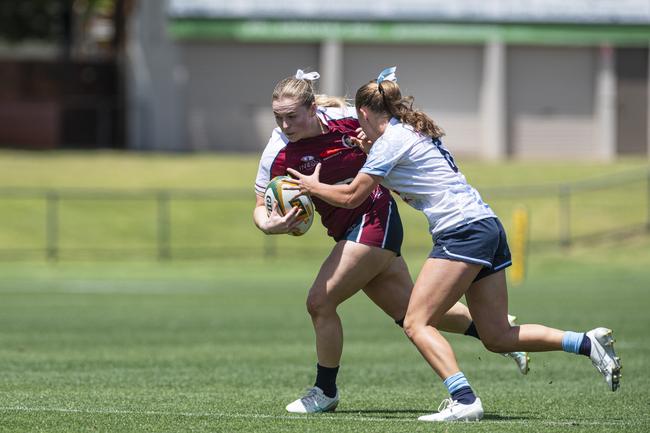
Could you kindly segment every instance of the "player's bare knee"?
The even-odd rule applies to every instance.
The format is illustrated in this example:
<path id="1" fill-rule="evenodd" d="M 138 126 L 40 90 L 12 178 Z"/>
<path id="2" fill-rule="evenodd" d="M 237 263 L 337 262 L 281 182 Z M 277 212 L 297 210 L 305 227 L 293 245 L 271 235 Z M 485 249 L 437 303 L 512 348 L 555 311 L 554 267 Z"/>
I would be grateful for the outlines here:
<path id="1" fill-rule="evenodd" d="M 306 302 L 306 307 L 309 314 L 312 318 L 323 316 L 330 314 L 335 313 L 337 307 L 331 303 L 325 296 L 315 296 L 309 295 Z"/>
<path id="2" fill-rule="evenodd" d="M 412 319 L 408 316 L 406 316 L 403 322 L 403 328 L 404 332 L 409 339 L 413 341 L 417 335 L 424 327 L 416 321 Z"/>
<path id="3" fill-rule="evenodd" d="M 503 336 L 499 335 L 489 335 L 485 336 L 481 333 L 481 340 L 485 348 L 489 351 L 496 353 L 503 353 L 509 351 L 507 345 L 507 339 L 503 338 Z"/>
<path id="4" fill-rule="evenodd" d="M 308 297 L 306 303 L 306 307 L 307 311 L 311 317 L 315 317 L 318 316 L 319 309 L 320 307 L 320 303 L 315 299 L 311 297 Z"/>

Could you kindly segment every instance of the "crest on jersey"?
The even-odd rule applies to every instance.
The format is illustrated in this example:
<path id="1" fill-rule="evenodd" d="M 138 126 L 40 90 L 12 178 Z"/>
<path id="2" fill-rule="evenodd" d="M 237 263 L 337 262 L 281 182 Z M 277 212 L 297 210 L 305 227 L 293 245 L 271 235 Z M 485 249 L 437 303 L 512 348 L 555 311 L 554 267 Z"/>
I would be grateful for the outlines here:
<path id="1" fill-rule="evenodd" d="M 315 156 L 309 155 L 305 155 L 300 158 L 300 163 L 298 166 L 298 171 L 299 171 L 303 173 L 309 172 L 309 171 L 314 169 L 314 167 L 318 164 L 319 160 Z"/>
<path id="2" fill-rule="evenodd" d="M 356 146 L 355 145 L 352 140 L 350 136 L 346 135 L 343 135 L 341 139 L 342 144 L 346 147 L 348 148 L 352 148 Z"/>

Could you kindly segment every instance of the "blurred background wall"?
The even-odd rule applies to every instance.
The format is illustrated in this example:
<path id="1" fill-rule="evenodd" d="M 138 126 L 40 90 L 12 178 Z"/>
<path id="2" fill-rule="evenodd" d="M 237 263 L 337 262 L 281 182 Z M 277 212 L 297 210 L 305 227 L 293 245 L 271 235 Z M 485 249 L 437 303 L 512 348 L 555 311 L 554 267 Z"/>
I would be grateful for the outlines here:
<path id="1" fill-rule="evenodd" d="M 552 0 L 517 1 L 513 0 L 407 1 L 302 1 L 134 0 L 43 1 L 3 2 L 0 37 L 0 145 L 27 148 L 122 148 L 142 150 L 196 151 L 217 150 L 260 152 L 274 127 L 269 98 L 276 82 L 301 68 L 321 72 L 320 92 L 349 96 L 386 66 L 397 65 L 403 92 L 416 95 L 416 104 L 438 121 L 447 132 L 447 144 L 458 154 L 484 159 L 551 159 L 574 158 L 610 160 L 622 155 L 650 155 L 649 87 L 650 3 L 646 0 L 575 0 L 571 2 Z"/>

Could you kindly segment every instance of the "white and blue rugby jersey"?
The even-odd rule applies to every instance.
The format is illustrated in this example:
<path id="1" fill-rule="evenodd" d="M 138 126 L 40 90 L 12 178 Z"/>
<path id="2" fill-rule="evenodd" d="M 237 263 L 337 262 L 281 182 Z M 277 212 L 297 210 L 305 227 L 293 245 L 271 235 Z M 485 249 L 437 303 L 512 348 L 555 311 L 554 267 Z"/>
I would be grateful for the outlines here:
<path id="1" fill-rule="evenodd" d="M 433 139 L 417 132 L 410 126 L 392 117 L 384 133 L 371 147 L 366 161 L 360 172 L 383 177 L 382 185 L 396 192 L 409 205 L 425 214 L 429 223 L 429 228 L 434 238 L 443 230 L 486 218 L 495 217 L 494 213 L 472 186 L 468 184 L 464 176 L 457 168 L 451 155 L 443 146 L 439 139 Z"/>

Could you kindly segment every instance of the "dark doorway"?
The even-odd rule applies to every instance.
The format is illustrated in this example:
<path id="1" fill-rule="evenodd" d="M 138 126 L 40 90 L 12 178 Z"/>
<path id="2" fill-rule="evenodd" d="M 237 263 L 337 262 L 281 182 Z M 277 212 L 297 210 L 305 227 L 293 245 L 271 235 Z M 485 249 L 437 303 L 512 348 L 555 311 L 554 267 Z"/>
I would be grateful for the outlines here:
<path id="1" fill-rule="evenodd" d="M 618 108 L 617 121 L 617 155 L 648 155 L 648 144 L 648 84 L 649 76 L 648 65 L 649 61 L 648 54 L 648 48 L 617 48 L 616 53 L 617 93 L 617 104 Z"/>

